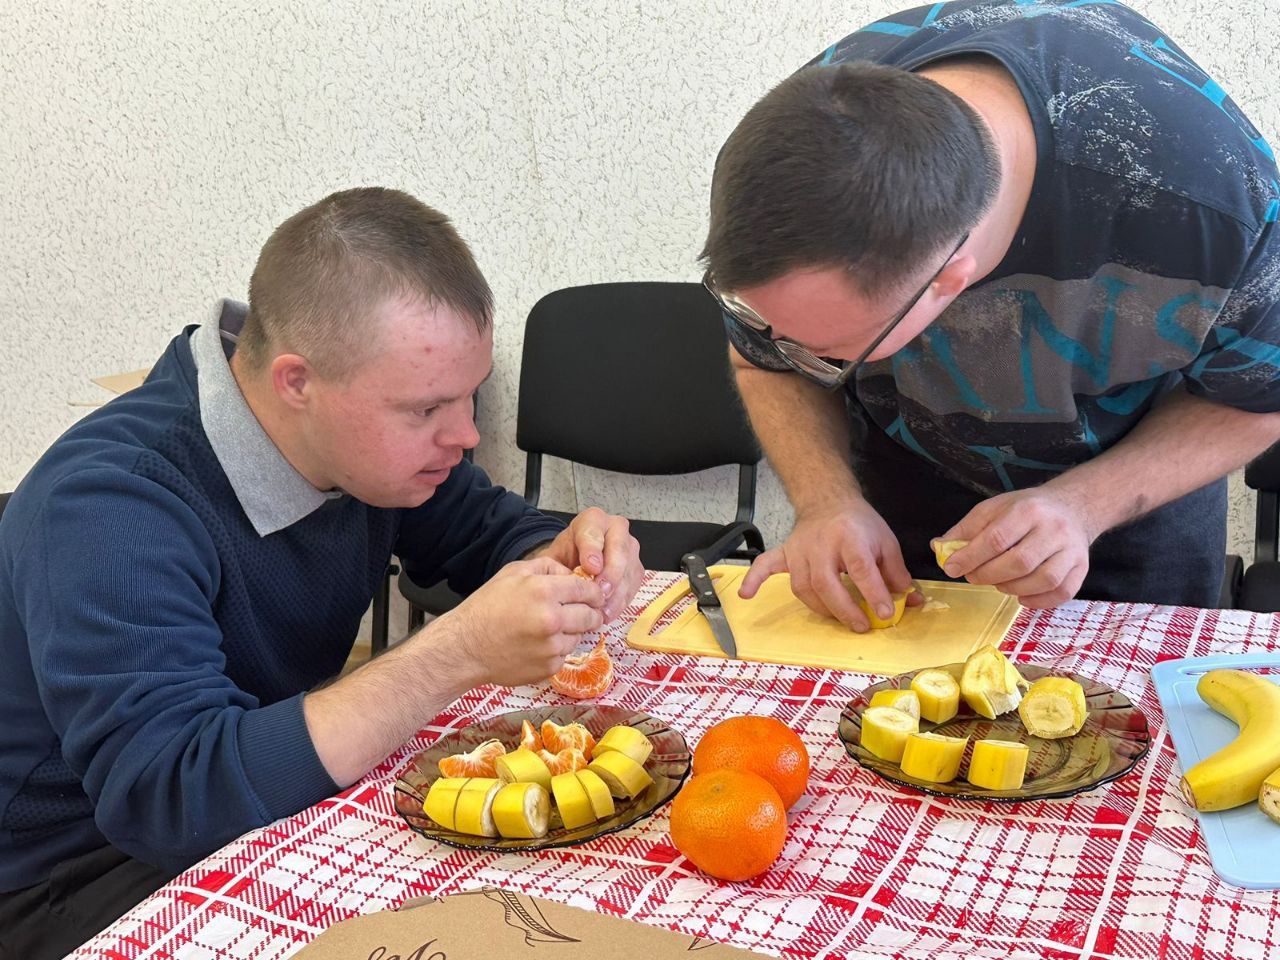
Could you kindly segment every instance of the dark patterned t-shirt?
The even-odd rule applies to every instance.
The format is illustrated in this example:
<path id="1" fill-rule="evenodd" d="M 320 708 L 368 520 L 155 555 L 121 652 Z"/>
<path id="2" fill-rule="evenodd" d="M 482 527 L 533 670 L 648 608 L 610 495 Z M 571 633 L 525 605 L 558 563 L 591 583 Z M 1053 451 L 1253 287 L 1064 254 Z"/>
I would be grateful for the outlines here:
<path id="1" fill-rule="evenodd" d="M 1280 411 L 1280 181 L 1272 149 L 1224 91 L 1151 22 L 1112 0 L 933 3 L 878 21 L 833 45 L 809 65 L 869 60 L 910 70 L 956 55 L 981 54 L 997 59 L 1016 80 L 1028 107 L 1037 139 L 1037 169 L 1028 208 L 1006 257 L 991 274 L 959 296 L 922 334 L 890 358 L 865 365 L 849 388 L 886 434 L 984 495 L 1036 485 L 1121 441 L 1160 396 L 1181 382 L 1193 395 L 1255 413 Z M 730 336 L 747 359 L 770 369 L 787 369 L 776 355 L 754 348 L 730 322 Z"/>

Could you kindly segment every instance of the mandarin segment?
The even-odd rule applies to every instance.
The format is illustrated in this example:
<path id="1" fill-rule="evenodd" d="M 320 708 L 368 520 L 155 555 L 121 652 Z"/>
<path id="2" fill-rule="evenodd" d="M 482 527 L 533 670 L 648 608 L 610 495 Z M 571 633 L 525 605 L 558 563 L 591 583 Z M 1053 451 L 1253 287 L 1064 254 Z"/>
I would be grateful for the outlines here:
<path id="1" fill-rule="evenodd" d="M 551 687 L 564 696 L 574 699 L 588 699 L 601 695 L 612 685 L 614 677 L 614 667 L 602 635 L 595 646 L 586 654 L 569 656 L 560 670 L 550 678 Z"/>
<path id="2" fill-rule="evenodd" d="M 495 760 L 506 753 L 504 745 L 498 739 L 492 739 L 482 743 L 469 752 L 461 753 L 442 758 L 437 765 L 442 776 L 447 778 L 472 777 L 491 778 L 496 776 Z"/>
<path id="3" fill-rule="evenodd" d="M 550 720 L 546 720 L 541 725 L 540 731 L 543 747 L 554 754 L 569 748 L 580 750 L 586 759 L 591 759 L 596 740 L 582 723 L 573 723 L 561 726 Z"/>

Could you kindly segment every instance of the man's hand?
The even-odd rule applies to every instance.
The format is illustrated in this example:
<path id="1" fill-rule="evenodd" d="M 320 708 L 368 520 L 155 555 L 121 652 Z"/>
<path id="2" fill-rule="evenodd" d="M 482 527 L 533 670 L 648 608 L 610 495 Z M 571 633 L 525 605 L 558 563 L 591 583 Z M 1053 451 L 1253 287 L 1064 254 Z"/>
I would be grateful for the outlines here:
<path id="1" fill-rule="evenodd" d="M 1016 596 L 1024 606 L 1038 608 L 1055 606 L 1074 597 L 1083 583 L 1089 567 L 1089 547 L 1098 534 L 1092 531 L 1087 513 L 1069 497 L 1048 485 L 1002 494 L 979 503 L 962 520 L 939 538 L 969 540 L 969 544 L 954 553 L 943 568 L 950 577 L 963 577 L 973 584 L 993 585 L 1003 593 Z"/>
<path id="2" fill-rule="evenodd" d="M 560 669 L 566 656 L 574 650 L 584 634 L 598 630 L 603 624 L 604 595 L 600 584 L 574 575 L 568 567 L 545 555 L 534 559 L 511 562 L 452 611 L 440 618 L 450 631 L 455 647 L 442 647 L 437 655 L 458 661 L 458 667 L 477 684 L 488 683 L 510 686 L 543 681 Z"/>
<path id="3" fill-rule="evenodd" d="M 602 590 L 603 599 L 600 605 L 606 624 L 614 619 L 630 601 L 638 590 L 644 571 L 639 559 L 639 544 L 630 533 L 628 520 L 593 507 L 578 514 L 566 529 L 548 544 L 536 552 L 534 556 L 551 558 L 570 570 L 579 566 L 593 577 Z"/>
<path id="4" fill-rule="evenodd" d="M 791 534 L 781 547 L 768 550 L 755 559 L 738 592 L 742 598 L 752 598 L 766 578 L 776 573 L 790 572 L 793 593 L 810 608 L 821 615 L 837 619 L 859 633 L 870 629 L 869 620 L 842 582 L 841 573 L 846 573 L 877 614 L 888 620 L 893 614 L 892 592 L 907 592 L 913 584 L 895 537 L 878 513 L 861 498 L 852 498 L 801 514 Z M 914 592 L 907 599 L 912 605 L 923 602 Z"/>

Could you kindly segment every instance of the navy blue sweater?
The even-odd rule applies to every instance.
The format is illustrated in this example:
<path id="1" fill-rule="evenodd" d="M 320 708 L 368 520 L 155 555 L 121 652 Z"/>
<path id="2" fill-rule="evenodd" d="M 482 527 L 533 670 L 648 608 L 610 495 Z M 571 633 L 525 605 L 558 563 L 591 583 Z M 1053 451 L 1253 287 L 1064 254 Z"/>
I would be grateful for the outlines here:
<path id="1" fill-rule="evenodd" d="M 344 495 L 281 531 L 260 538 L 245 515 L 203 431 L 188 334 L 173 340 L 146 383 L 79 422 L 55 443 L 16 490 L 0 527 L 0 892 L 22 888 L 45 879 L 56 862 L 109 842 L 141 860 L 176 870 L 186 867 L 244 832 L 298 811 L 336 791 L 309 739 L 302 714 L 302 693 L 340 670 L 393 550 L 422 583 L 444 579 L 465 592 L 563 528 L 463 461 L 424 506 L 410 510 L 373 508 Z"/>

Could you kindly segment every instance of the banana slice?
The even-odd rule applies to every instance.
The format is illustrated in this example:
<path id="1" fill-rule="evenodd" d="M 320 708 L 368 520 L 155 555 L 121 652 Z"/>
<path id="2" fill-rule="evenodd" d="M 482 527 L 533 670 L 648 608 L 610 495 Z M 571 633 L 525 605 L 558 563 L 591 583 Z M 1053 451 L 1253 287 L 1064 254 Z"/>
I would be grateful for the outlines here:
<path id="1" fill-rule="evenodd" d="M 1197 693 L 1213 710 L 1226 716 L 1240 727 L 1239 734 L 1231 743 L 1185 772 L 1181 785 L 1184 798 L 1200 811 L 1226 810 L 1257 800 L 1261 802 L 1264 783 L 1270 783 L 1280 764 L 1280 686 L 1259 675 L 1239 670 L 1213 670 L 1204 674 L 1197 683 Z M 1273 792 L 1268 795 L 1274 801 Z"/>
<path id="2" fill-rule="evenodd" d="M 966 540 L 947 540 L 935 539 L 930 542 L 938 565 L 941 569 L 954 553 L 967 546 L 970 541 Z"/>
<path id="3" fill-rule="evenodd" d="M 1259 796 L 1259 804 L 1263 812 L 1280 824 L 1280 768 L 1265 780 L 1261 788 Z"/>
<path id="4" fill-rule="evenodd" d="M 565 829 L 573 829 L 594 822 L 596 818 L 588 793 L 574 772 L 567 772 L 552 777 L 552 793 Z"/>
<path id="5" fill-rule="evenodd" d="M 549 829 L 550 811 L 550 797 L 546 788 L 536 782 L 511 782 L 502 786 L 494 797 L 491 810 L 495 825 L 501 837 L 527 839 L 545 836 Z"/>
<path id="6" fill-rule="evenodd" d="M 469 781 L 469 778 L 439 778 L 432 783 L 424 800 L 423 811 L 432 820 L 444 829 L 455 830 L 455 812 L 459 796 L 462 790 Z"/>
<path id="7" fill-rule="evenodd" d="M 615 812 L 613 798 L 608 786 L 596 772 L 586 769 L 577 771 L 575 775 L 585 790 L 592 808 L 594 816 L 598 820 L 613 816 Z"/>
<path id="8" fill-rule="evenodd" d="M 917 779 L 938 783 L 946 783 L 955 779 L 958 774 L 968 738 L 949 737 L 934 733 L 911 733 L 907 738 L 900 766 L 904 773 Z"/>
<path id="9" fill-rule="evenodd" d="M 455 811 L 455 831 L 475 836 L 496 837 L 498 833 L 491 811 L 495 796 L 502 787 L 502 782 L 495 778 L 473 778 L 467 782 L 459 794 Z"/>
<path id="10" fill-rule="evenodd" d="M 859 606 L 867 616 L 872 629 L 882 629 L 894 626 L 902 619 L 906 608 L 906 598 L 915 588 L 909 591 L 891 593 L 893 604 L 893 612 L 889 618 L 885 619 L 879 617 L 868 602 L 858 594 L 857 601 Z"/>
<path id="11" fill-rule="evenodd" d="M 495 761 L 495 769 L 500 779 L 505 782 L 537 782 L 546 790 L 550 791 L 552 775 L 547 765 L 538 754 L 526 748 L 520 748 L 510 753 L 497 757 Z"/>
<path id="12" fill-rule="evenodd" d="M 861 719 L 860 743 L 863 747 L 876 756 L 894 763 L 901 761 L 908 736 L 919 731 L 919 720 L 904 712 L 893 707 L 875 706 L 866 708 Z"/>
<path id="13" fill-rule="evenodd" d="M 645 735 L 635 728 L 623 724 L 608 729 L 596 744 L 592 754 L 594 759 L 609 751 L 617 751 L 629 757 L 642 767 L 653 751 L 653 745 Z"/>
<path id="14" fill-rule="evenodd" d="M 911 682 L 911 690 L 917 695 L 920 717 L 935 724 L 945 723 L 957 715 L 960 696 L 960 688 L 956 679 L 947 671 L 940 669 L 929 669 L 918 672 Z"/>
<path id="15" fill-rule="evenodd" d="M 601 754 L 597 748 L 596 757 L 587 768 L 596 774 L 608 787 L 612 796 L 621 799 L 629 799 L 643 792 L 653 784 L 653 780 L 641 765 L 626 755 L 616 750 L 610 750 Z"/>
<path id="16" fill-rule="evenodd" d="M 1044 739 L 1056 739 L 1074 736 L 1083 726 L 1088 715 L 1088 711 L 1083 689 L 1078 682 L 1065 677 L 1044 677 L 1032 684 L 1018 706 L 1018 712 L 1024 726 L 1031 735 Z"/>
<path id="17" fill-rule="evenodd" d="M 918 721 L 921 716 L 921 700 L 913 690 L 887 689 L 876 692 L 868 703 L 870 707 L 884 706 L 900 710 L 910 715 Z"/>
<path id="18" fill-rule="evenodd" d="M 1020 788 L 1024 782 L 1029 750 L 1025 743 L 988 739 L 975 742 L 967 772 L 967 780 L 975 786 L 993 790 L 1011 790 Z"/>
<path id="19" fill-rule="evenodd" d="M 1001 652 L 991 644 L 980 648 L 967 658 L 960 681 L 960 694 L 974 712 L 989 719 L 994 719 L 998 716 L 1016 709 L 1022 697 L 1021 688 L 1026 686 L 1027 682 Z"/>

